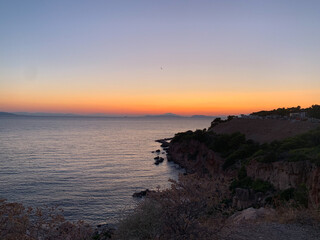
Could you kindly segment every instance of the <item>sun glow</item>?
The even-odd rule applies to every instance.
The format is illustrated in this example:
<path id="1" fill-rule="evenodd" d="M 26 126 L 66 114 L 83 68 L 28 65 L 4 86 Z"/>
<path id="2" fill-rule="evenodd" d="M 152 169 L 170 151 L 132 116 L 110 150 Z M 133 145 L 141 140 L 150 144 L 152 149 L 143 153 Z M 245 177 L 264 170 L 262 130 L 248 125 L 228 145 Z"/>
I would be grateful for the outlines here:
<path id="1" fill-rule="evenodd" d="M 151 93 L 140 94 L 128 93 L 124 95 L 120 94 L 108 94 L 104 95 L 90 94 L 74 94 L 66 96 L 55 96 L 49 92 L 40 94 L 36 92 L 30 95 L 26 93 L 17 94 L 14 99 L 4 94 L 0 95 L 0 108 L 5 111 L 16 112 L 20 111 L 41 112 L 51 112 L 70 113 L 87 114 L 98 113 L 128 115 L 159 114 L 170 112 L 183 115 L 203 114 L 208 115 L 249 113 L 253 111 L 264 109 L 271 109 L 279 107 L 288 107 L 300 105 L 303 107 L 307 107 L 315 103 L 320 94 L 318 90 L 310 91 L 266 92 L 198 92 L 176 93 Z"/>

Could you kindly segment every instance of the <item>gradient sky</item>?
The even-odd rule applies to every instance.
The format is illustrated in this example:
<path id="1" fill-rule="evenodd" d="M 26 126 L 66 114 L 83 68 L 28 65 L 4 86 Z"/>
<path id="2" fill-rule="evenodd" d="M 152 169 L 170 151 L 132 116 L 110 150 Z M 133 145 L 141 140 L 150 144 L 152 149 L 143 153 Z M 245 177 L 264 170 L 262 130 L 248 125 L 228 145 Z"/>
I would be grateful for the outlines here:
<path id="1" fill-rule="evenodd" d="M 300 106 L 305 107 L 320 103 L 320 1 L 271 0 L 233 1 L 224 0 L 216 1 L 181 1 L 177 0 L 147 1 L 46 1 L 0 0 L 0 111 L 16 112 L 21 111 L 38 112 L 136 114 L 173 112 L 179 114 L 236 114 L 280 107 Z"/>

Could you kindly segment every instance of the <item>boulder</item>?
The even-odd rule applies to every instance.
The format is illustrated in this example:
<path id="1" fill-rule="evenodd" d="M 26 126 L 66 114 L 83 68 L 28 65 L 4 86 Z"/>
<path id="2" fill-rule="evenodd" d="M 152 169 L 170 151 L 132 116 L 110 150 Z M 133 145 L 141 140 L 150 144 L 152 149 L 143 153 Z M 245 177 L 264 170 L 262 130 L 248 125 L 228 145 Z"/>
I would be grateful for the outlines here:
<path id="1" fill-rule="evenodd" d="M 250 189 L 236 188 L 235 193 L 232 200 L 232 206 L 238 209 L 244 209 L 249 207 L 252 206 L 260 207 L 265 205 L 266 198 L 267 198 L 273 195 L 270 193 L 255 192 L 255 191 Z"/>
<path id="2" fill-rule="evenodd" d="M 228 220 L 235 224 L 240 224 L 247 221 L 254 221 L 261 220 L 266 217 L 275 214 L 275 210 L 274 209 L 264 208 L 263 207 L 256 209 L 251 207 L 244 210 L 238 212 L 232 215 Z"/>

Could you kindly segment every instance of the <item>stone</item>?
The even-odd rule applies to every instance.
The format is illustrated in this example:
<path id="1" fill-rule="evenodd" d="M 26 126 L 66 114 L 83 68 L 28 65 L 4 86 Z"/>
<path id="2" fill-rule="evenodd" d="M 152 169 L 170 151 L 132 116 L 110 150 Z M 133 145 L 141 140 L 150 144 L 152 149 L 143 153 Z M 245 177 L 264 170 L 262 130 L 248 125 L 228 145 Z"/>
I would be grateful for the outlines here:
<path id="1" fill-rule="evenodd" d="M 232 223 L 239 224 L 248 221 L 256 221 L 260 219 L 260 220 L 268 216 L 275 214 L 275 210 L 274 209 L 264 208 L 263 207 L 256 209 L 251 207 L 244 210 L 238 212 L 232 215 L 229 219 Z"/>

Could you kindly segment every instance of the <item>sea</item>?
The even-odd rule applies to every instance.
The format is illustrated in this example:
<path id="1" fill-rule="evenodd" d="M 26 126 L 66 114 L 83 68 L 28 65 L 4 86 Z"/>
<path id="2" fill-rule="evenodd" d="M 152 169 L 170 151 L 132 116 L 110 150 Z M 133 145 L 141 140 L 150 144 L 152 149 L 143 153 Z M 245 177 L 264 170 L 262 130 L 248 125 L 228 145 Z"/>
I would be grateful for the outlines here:
<path id="1" fill-rule="evenodd" d="M 0 199 L 6 199 L 10 202 L 17 202 L 34 207 L 55 206 L 63 209 L 65 218 L 70 221 L 83 220 L 91 224 L 110 223 L 115 223 L 131 211 L 141 200 L 132 197 L 132 193 L 147 189 L 164 189 L 170 187 L 168 179 L 176 179 L 183 170 L 173 163 L 165 161 L 158 165 L 154 164 L 154 158 L 157 154 L 151 152 L 161 148 L 155 140 L 173 137 L 176 133 L 190 130 L 203 129 L 210 126 L 211 118 L 132 117 L 111 118 L 103 117 L 42 117 L 21 116 L 17 117 L 0 117 Z M 165 158 L 165 154 L 161 151 L 160 155 Z"/>

